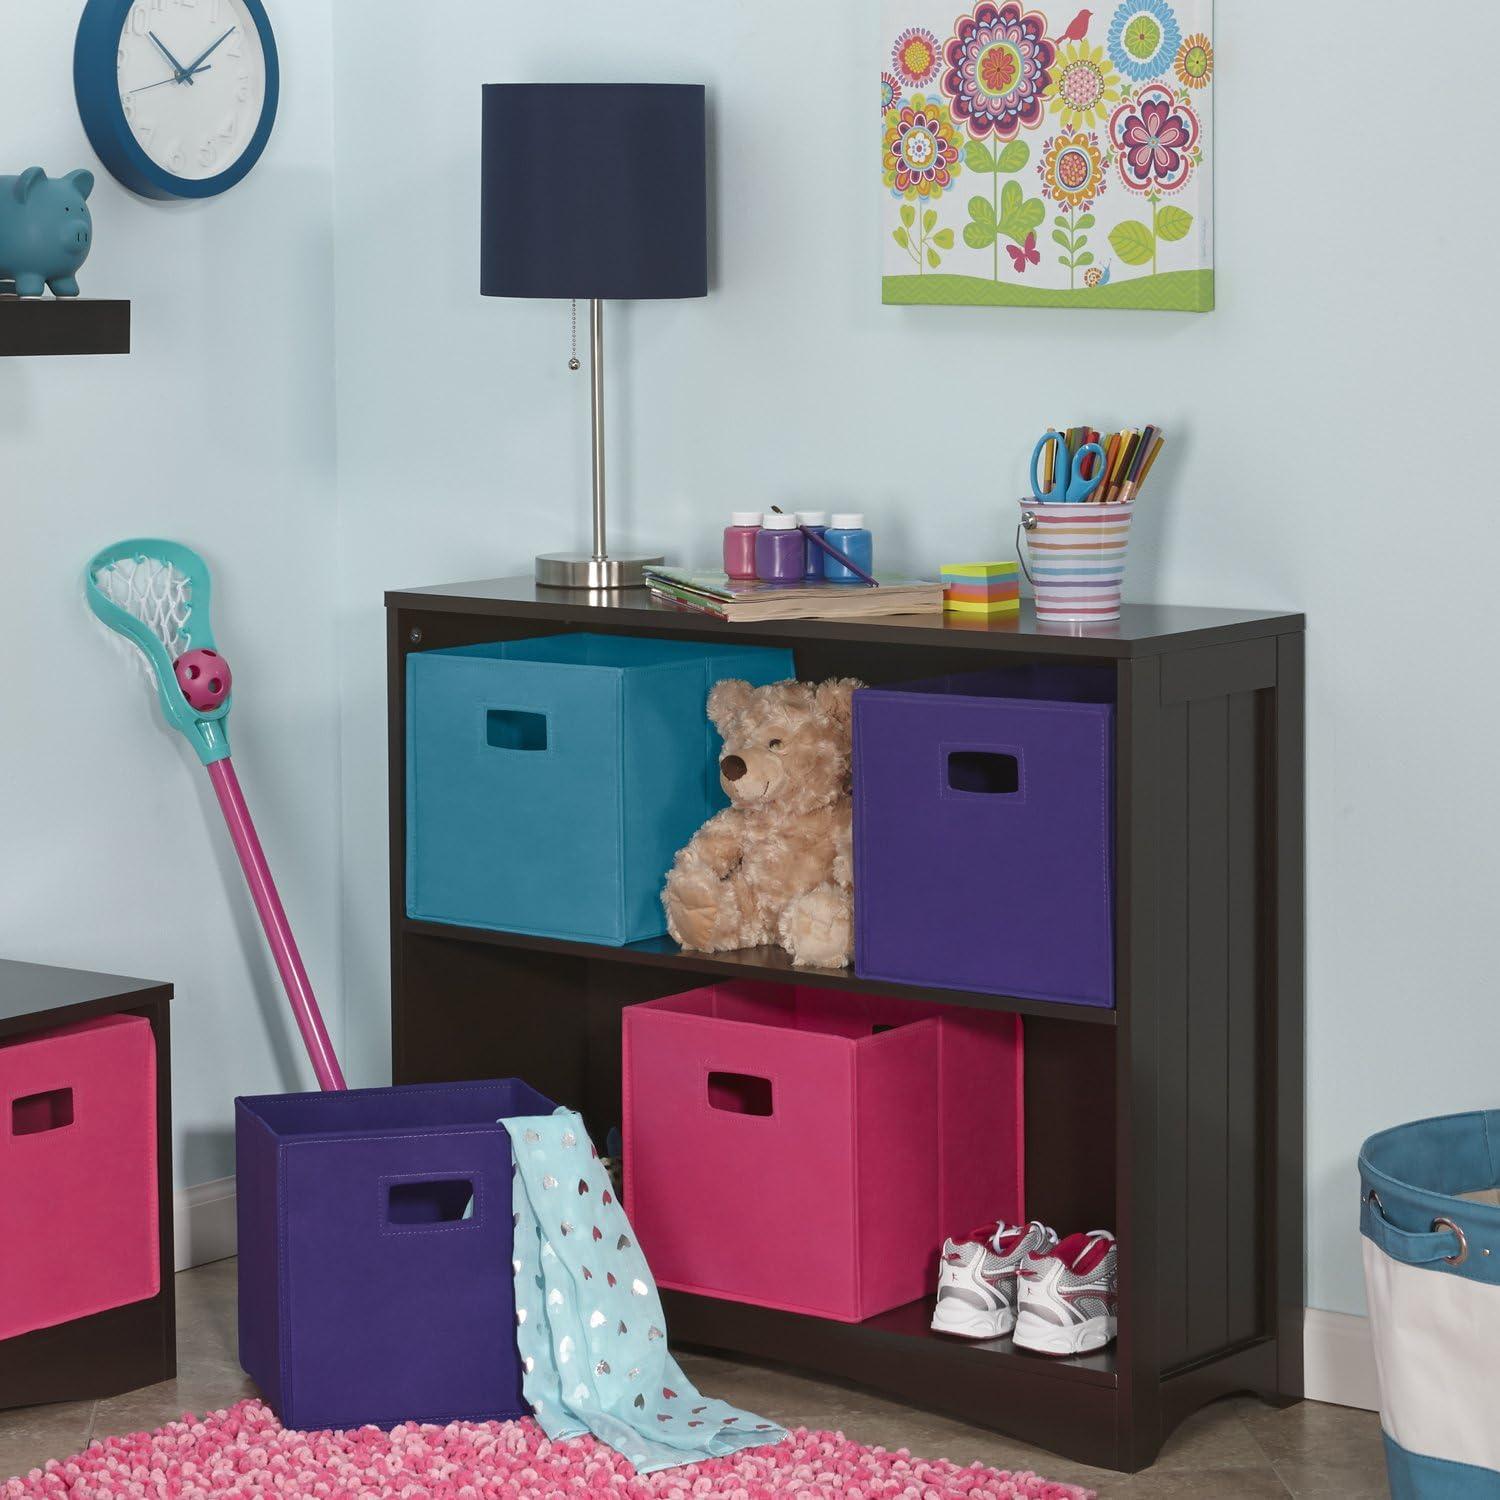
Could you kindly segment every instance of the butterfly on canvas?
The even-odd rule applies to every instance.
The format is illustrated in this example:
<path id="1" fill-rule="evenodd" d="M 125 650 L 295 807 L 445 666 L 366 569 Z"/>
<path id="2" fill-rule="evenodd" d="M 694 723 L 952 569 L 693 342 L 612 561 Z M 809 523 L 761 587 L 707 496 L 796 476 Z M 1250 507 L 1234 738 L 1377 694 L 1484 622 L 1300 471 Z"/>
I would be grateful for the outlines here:
<path id="1" fill-rule="evenodd" d="M 1039 265 L 1041 257 L 1037 248 L 1036 235 L 1033 231 L 1027 237 L 1023 245 L 1011 245 L 1006 247 L 1017 273 L 1024 273 L 1028 264 Z"/>

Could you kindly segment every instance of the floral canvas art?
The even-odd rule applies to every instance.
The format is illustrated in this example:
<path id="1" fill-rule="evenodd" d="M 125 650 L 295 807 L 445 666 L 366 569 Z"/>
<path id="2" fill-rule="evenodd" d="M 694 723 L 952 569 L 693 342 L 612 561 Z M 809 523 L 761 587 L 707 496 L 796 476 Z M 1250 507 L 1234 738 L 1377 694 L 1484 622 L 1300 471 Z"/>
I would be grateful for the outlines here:
<path id="1" fill-rule="evenodd" d="M 1048 13 L 1022 0 L 982 0 L 954 13 L 961 0 L 885 0 L 881 97 L 883 301 L 897 305 L 1073 306 L 1204 312 L 1214 307 L 1212 196 L 1212 98 L 1215 69 L 1212 0 L 1102 0 L 1098 11 L 1064 4 Z"/>

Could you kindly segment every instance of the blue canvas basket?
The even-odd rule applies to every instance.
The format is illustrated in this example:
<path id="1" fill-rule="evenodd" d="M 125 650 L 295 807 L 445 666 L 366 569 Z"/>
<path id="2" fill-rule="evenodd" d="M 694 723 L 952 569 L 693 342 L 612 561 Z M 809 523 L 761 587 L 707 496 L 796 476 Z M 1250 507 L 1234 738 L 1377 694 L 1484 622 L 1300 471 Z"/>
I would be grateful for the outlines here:
<path id="1" fill-rule="evenodd" d="M 735 677 L 760 686 L 794 676 L 793 656 L 788 650 L 578 634 L 413 653 L 407 659 L 407 913 L 414 918 L 618 946 L 666 932 L 660 893 L 674 857 L 707 818 L 727 804 L 718 782 L 720 739 L 706 716 L 707 693 L 718 680 Z"/>
<path id="2" fill-rule="evenodd" d="M 1500 1110 L 1442 1117 L 1396 1127 L 1371 1137 L 1361 1149 L 1363 1260 L 1380 1391 L 1389 1483 L 1394 1500 L 1500 1500 L 1500 1425 L 1495 1419 L 1500 1381 Z"/>

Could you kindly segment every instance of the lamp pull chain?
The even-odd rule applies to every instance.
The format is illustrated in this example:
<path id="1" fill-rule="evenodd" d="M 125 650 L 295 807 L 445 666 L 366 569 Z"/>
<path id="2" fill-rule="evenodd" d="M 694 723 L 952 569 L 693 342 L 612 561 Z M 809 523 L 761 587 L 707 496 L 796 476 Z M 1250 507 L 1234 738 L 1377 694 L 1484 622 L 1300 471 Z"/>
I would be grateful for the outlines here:
<path id="1" fill-rule="evenodd" d="M 568 363 L 568 369 L 573 372 L 581 370 L 581 363 L 578 357 L 577 348 L 577 302 L 575 298 L 571 305 L 572 336 L 571 341 L 571 356 Z"/>

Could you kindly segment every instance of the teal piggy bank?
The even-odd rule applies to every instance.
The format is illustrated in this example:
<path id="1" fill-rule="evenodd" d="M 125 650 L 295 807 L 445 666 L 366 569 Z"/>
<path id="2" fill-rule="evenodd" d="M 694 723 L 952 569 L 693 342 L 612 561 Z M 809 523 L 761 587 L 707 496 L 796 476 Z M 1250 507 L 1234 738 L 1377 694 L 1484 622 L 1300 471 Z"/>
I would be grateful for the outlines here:
<path id="1" fill-rule="evenodd" d="M 59 298 L 79 295 L 76 273 L 90 254 L 93 222 L 86 202 L 95 185 L 92 172 L 77 169 L 58 179 L 50 179 L 41 167 L 31 167 L 18 176 L 0 176 L 0 291 L 12 290 L 21 297 L 41 296 L 46 286 Z"/>

